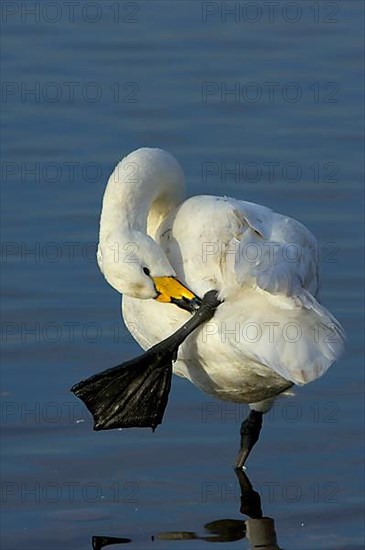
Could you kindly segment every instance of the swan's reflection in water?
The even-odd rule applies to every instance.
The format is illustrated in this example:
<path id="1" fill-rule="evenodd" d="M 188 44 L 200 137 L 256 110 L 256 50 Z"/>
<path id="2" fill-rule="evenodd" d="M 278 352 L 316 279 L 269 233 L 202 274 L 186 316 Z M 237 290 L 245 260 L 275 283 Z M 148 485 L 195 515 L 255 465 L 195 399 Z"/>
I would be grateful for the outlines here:
<path id="1" fill-rule="evenodd" d="M 92 546 L 93 550 L 101 550 L 101 549 L 111 545 L 124 544 L 132 542 L 132 540 L 128 538 L 123 537 L 119 537 L 97 536 L 93 536 L 92 539 Z"/>
<path id="2" fill-rule="evenodd" d="M 251 550 L 257 549 L 266 550 L 281 550 L 277 542 L 274 521 L 272 518 L 264 517 L 261 508 L 261 501 L 259 493 L 255 491 L 249 479 L 243 470 L 235 470 L 239 483 L 241 494 L 241 501 L 240 512 L 249 518 L 245 520 L 227 519 L 215 520 L 205 525 L 206 535 L 200 536 L 193 532 L 185 531 L 160 533 L 152 537 L 152 541 L 170 541 L 193 540 L 200 540 L 208 542 L 233 542 L 245 538 L 249 541 Z M 132 542 L 130 538 L 118 537 L 95 536 L 92 539 L 92 546 L 93 550 L 101 550 L 107 546 L 125 544 Z"/>

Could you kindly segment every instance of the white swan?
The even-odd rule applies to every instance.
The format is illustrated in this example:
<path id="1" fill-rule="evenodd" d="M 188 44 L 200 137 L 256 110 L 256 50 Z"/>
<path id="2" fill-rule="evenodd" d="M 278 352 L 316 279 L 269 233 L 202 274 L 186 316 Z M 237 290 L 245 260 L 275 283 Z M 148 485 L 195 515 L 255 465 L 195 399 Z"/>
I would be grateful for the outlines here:
<path id="1" fill-rule="evenodd" d="M 116 167 L 109 179 L 104 196 L 100 224 L 100 235 L 97 259 L 101 270 L 110 285 L 123 295 L 122 311 L 125 323 L 141 346 L 146 350 L 176 331 L 191 315 L 176 305 L 194 305 L 194 296 L 201 297 L 209 290 L 217 290 L 222 301 L 212 320 L 198 328 L 179 348 L 173 369 L 175 373 L 188 379 L 203 391 L 219 399 L 248 403 L 252 411 L 266 412 L 274 398 L 294 384 L 305 384 L 322 376 L 343 350 L 344 335 L 340 324 L 316 299 L 319 285 L 317 240 L 301 223 L 263 206 L 226 197 L 208 196 L 195 196 L 184 201 L 184 178 L 182 170 L 175 158 L 165 151 L 152 148 L 141 148 L 126 156 Z"/>

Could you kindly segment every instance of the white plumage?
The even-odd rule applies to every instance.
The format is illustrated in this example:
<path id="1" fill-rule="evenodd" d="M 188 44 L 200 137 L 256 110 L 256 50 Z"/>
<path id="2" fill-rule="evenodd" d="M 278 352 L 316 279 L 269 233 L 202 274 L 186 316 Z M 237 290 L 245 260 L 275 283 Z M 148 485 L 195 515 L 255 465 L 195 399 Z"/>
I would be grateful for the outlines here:
<path id="1" fill-rule="evenodd" d="M 200 298 L 209 290 L 216 289 L 223 301 L 210 322 L 200 327 L 180 346 L 173 372 L 187 378 L 206 393 L 225 400 L 248 403 L 258 410 L 263 410 L 266 401 L 285 391 L 293 384 L 305 384 L 322 376 L 343 350 L 344 335 L 340 323 L 316 300 L 319 284 L 317 241 L 305 227 L 294 219 L 278 214 L 263 206 L 226 197 L 196 196 L 184 201 L 184 177 L 180 166 L 170 154 L 160 149 L 142 148 L 125 157 L 116 167 L 108 182 L 103 201 L 98 254 L 99 265 L 109 283 L 123 294 L 123 316 L 133 335 L 145 350 L 170 335 L 186 321 L 190 314 L 172 304 L 157 302 L 152 277 L 175 276 Z"/>

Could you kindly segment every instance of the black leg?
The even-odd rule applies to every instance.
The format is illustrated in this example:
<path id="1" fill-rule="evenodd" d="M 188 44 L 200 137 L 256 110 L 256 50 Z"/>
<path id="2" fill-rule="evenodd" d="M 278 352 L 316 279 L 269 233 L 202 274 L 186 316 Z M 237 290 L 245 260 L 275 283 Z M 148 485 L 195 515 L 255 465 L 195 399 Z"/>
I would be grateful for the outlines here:
<path id="1" fill-rule="evenodd" d="M 242 468 L 244 465 L 252 449 L 257 441 L 258 441 L 262 425 L 262 421 L 263 413 L 261 412 L 252 410 L 249 415 L 242 423 L 240 431 L 241 437 L 241 446 L 237 460 L 236 464 L 236 468 Z"/>

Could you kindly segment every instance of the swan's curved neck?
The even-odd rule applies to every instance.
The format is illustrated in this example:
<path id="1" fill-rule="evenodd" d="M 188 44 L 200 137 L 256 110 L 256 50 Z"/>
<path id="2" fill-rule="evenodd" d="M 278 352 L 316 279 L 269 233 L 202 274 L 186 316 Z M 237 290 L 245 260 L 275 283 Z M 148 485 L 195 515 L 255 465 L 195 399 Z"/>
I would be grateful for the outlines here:
<path id="1" fill-rule="evenodd" d="M 119 163 L 110 177 L 105 191 L 100 222 L 100 242 L 106 239 L 115 232 L 138 231 L 154 237 L 159 226 L 163 220 L 181 201 L 183 197 L 183 182 L 179 174 L 165 174 L 160 170 L 149 171 L 147 167 L 134 162 L 126 162 L 128 157 Z"/>

